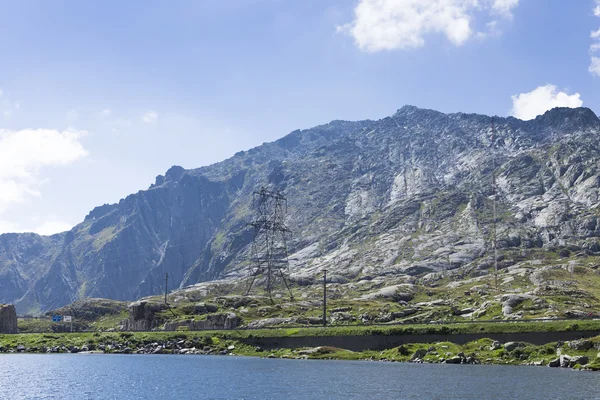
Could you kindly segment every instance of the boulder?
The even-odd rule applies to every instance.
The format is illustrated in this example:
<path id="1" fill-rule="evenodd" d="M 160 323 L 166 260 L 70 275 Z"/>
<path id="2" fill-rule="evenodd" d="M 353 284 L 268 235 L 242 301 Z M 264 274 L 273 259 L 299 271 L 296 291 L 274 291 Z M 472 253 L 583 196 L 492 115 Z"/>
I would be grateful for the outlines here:
<path id="1" fill-rule="evenodd" d="M 295 323 L 297 319 L 293 318 L 279 318 L 273 317 L 275 318 L 269 318 L 252 321 L 246 326 L 251 329 L 258 329 L 263 328 L 269 326 L 273 326 L 278 325 Z M 322 323 L 322 319 L 320 319 L 319 322 Z"/>
<path id="2" fill-rule="evenodd" d="M 504 349 L 507 351 L 512 351 L 519 347 L 525 347 L 525 343 L 519 342 L 508 342 L 504 344 Z"/>
<path id="3" fill-rule="evenodd" d="M 403 284 L 399 285 L 396 285 L 384 287 L 372 293 L 365 294 L 358 299 L 363 300 L 388 299 L 396 301 L 411 301 L 414 297 L 414 285 L 408 284 Z"/>
<path id="4" fill-rule="evenodd" d="M 414 314 L 417 313 L 418 310 L 414 308 L 405 308 L 404 310 L 400 311 L 394 312 L 391 314 L 394 319 L 406 317 Z"/>
<path id="5" fill-rule="evenodd" d="M 508 316 L 512 313 L 514 308 L 520 304 L 525 300 L 531 298 L 531 296 L 522 295 L 514 294 L 508 294 L 501 297 L 502 304 L 502 309 L 504 316 Z"/>
<path id="6" fill-rule="evenodd" d="M 0 304 L 0 333 L 5 333 L 10 334 L 17 333 L 18 330 L 17 325 L 17 320 L 16 311 L 14 305 L 10 304 Z"/>
<path id="7" fill-rule="evenodd" d="M 586 364 L 589 362 L 589 358 L 586 356 L 575 356 L 571 358 L 569 365 L 569 367 L 573 367 L 576 365 L 581 365 L 581 366 Z"/>
<path id="8" fill-rule="evenodd" d="M 582 339 L 580 340 L 568 342 L 568 347 L 572 349 L 577 350 L 585 351 L 590 349 L 593 347 L 593 343 L 589 340 Z"/>
<path id="9" fill-rule="evenodd" d="M 570 367 L 571 359 L 571 357 L 567 355 L 561 355 L 560 358 L 560 365 L 561 367 L 566 368 Z"/>
<path id="10" fill-rule="evenodd" d="M 413 361 L 417 359 L 422 359 L 427 355 L 428 351 L 425 349 L 419 349 L 412 355 L 411 360 L 412 361 Z"/>
<path id="11" fill-rule="evenodd" d="M 498 341 L 494 341 L 490 347 L 490 350 L 498 350 L 502 348 L 502 344 Z"/>
<path id="12" fill-rule="evenodd" d="M 194 314 L 199 315 L 200 315 L 217 312 L 219 307 L 213 304 L 211 304 L 202 302 L 194 305 L 193 312 Z"/>
<path id="13" fill-rule="evenodd" d="M 354 318 L 350 313 L 346 312 L 334 312 L 333 314 L 332 312 L 330 319 L 331 319 L 331 323 L 335 323 L 347 321 L 352 321 L 355 319 Z"/>
<path id="14" fill-rule="evenodd" d="M 458 356 L 455 356 L 443 361 L 447 364 L 461 364 L 462 360 L 462 358 Z"/>

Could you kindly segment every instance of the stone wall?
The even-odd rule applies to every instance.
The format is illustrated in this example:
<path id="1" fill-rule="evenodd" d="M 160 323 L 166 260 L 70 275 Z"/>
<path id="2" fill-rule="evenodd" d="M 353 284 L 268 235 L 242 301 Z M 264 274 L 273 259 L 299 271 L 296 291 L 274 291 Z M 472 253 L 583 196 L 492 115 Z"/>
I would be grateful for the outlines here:
<path id="1" fill-rule="evenodd" d="M 487 338 L 499 341 L 503 343 L 513 341 L 525 342 L 538 345 L 559 341 L 569 341 L 596 336 L 600 335 L 600 331 L 567 331 L 563 332 L 537 332 L 515 333 L 494 333 L 460 334 L 449 335 L 437 334 L 415 335 L 384 335 L 362 336 L 329 336 L 281 337 L 266 337 L 241 339 L 244 343 L 270 350 L 280 348 L 295 348 L 325 346 L 337 347 L 354 351 L 373 350 L 382 350 L 396 347 L 404 344 L 415 343 L 432 343 L 446 341 L 458 344 L 463 344 L 483 338 Z"/>
<path id="2" fill-rule="evenodd" d="M 16 311 L 14 305 L 10 304 L 0 304 L 0 333 L 6 333 L 10 334 L 18 332 Z"/>

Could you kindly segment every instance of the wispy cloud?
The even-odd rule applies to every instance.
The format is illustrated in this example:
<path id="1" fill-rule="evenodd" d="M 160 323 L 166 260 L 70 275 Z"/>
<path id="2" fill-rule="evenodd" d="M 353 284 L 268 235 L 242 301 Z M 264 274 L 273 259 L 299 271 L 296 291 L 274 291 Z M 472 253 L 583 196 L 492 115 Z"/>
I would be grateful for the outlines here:
<path id="1" fill-rule="evenodd" d="M 555 107 L 565 107 L 574 108 L 582 106 L 583 102 L 580 98 L 580 94 L 576 93 L 571 95 L 559 90 L 555 85 L 548 84 L 546 85 L 537 87 L 533 91 L 512 96 L 513 107 L 510 113 L 515 117 L 524 120 L 529 120 L 534 118 Z"/>
<path id="2" fill-rule="evenodd" d="M 142 115 L 142 121 L 145 123 L 153 123 L 157 121 L 158 117 L 158 113 L 155 112 L 150 110 L 151 111 L 148 111 Z"/>
<path id="3" fill-rule="evenodd" d="M 0 130 L 0 194 L 0 218 L 12 205 L 26 201 L 31 196 L 41 196 L 40 187 L 42 182 L 41 175 L 44 168 L 48 167 L 68 165 L 89 155 L 80 140 L 86 135 L 85 131 L 68 130 L 63 132 L 47 129 L 27 129 L 18 131 Z"/>
<path id="4" fill-rule="evenodd" d="M 600 77 L 600 57 L 597 55 L 600 55 L 600 28 L 596 31 L 592 31 L 590 35 L 592 42 L 590 46 L 590 52 L 591 56 L 590 65 L 588 69 L 592 75 Z M 600 0 L 595 0 L 596 5 L 594 9 L 594 15 L 600 18 Z"/>
<path id="5" fill-rule="evenodd" d="M 600 57 L 593 57 L 592 56 L 591 61 L 589 68 L 589 72 L 593 73 L 592 74 L 600 77 Z"/>
<path id="6" fill-rule="evenodd" d="M 56 215 L 49 215 L 40 221 L 38 218 L 32 219 L 28 227 L 23 227 L 22 224 L 18 224 L 11 221 L 5 220 L 0 218 L 0 233 L 14 233 L 33 232 L 42 235 L 52 235 L 70 230 L 74 225 L 58 218 Z"/>
<path id="7" fill-rule="evenodd" d="M 465 43 L 475 32 L 472 25 L 475 11 L 482 10 L 490 16 L 495 15 L 501 18 L 512 18 L 512 10 L 518 6 L 519 0 L 486 0 L 482 2 L 477 0 L 360 0 L 354 11 L 355 17 L 352 22 L 337 27 L 337 31 L 345 33 L 353 37 L 357 47 L 364 51 L 375 52 L 384 50 L 413 49 L 424 46 L 426 34 L 442 34 L 453 44 L 459 46 Z M 488 21 L 487 27 L 493 29 L 493 34 L 498 34 L 497 20 Z M 477 37 L 485 37 L 486 33 L 478 32 Z"/>
<path id="8" fill-rule="evenodd" d="M 100 112 L 100 116 L 104 117 L 108 117 L 112 114 L 111 110 L 107 108 L 108 109 L 104 109 Z"/>
<path id="9" fill-rule="evenodd" d="M 30 230 L 41 235 L 50 235 L 70 230 L 73 226 L 73 225 L 59 219 L 55 216 L 50 216 L 45 220 Z"/>
<path id="10" fill-rule="evenodd" d="M 20 103 L 12 101 L 9 97 L 4 91 L 0 89 L 0 114 L 6 119 L 10 119 L 14 113 L 20 109 Z"/>

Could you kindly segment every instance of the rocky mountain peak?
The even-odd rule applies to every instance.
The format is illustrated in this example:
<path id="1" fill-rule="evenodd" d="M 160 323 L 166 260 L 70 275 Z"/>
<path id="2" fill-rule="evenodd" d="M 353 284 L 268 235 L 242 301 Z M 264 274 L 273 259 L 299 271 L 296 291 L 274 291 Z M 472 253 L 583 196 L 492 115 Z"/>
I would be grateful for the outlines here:
<path id="1" fill-rule="evenodd" d="M 560 131 L 564 133 L 593 128 L 598 128 L 600 125 L 600 120 L 591 109 L 582 107 L 578 108 L 572 108 L 558 107 L 550 110 L 541 115 L 536 117 L 533 121 L 529 121 L 529 123 L 539 125 L 540 128 L 544 128 L 553 131 Z"/>
<path id="2" fill-rule="evenodd" d="M 185 170 L 184 168 L 180 166 L 174 165 L 166 171 L 165 176 L 165 180 L 175 182 L 179 180 L 183 174 L 184 174 Z"/>
<path id="3" fill-rule="evenodd" d="M 600 221 L 596 211 L 600 206 L 600 150 L 596 135 L 600 127 L 598 118 L 590 109 L 554 109 L 531 121 L 496 117 L 496 148 L 491 150 L 491 116 L 461 113 L 448 114 L 406 105 L 391 116 L 377 121 L 335 121 L 312 128 L 294 131 L 280 139 L 237 154 L 223 162 L 191 170 L 174 165 L 147 190 L 134 193 L 116 204 L 99 206 L 67 234 L 48 237 L 22 234 L 0 235 L 0 302 L 16 302 L 19 311 L 48 310 L 88 296 L 132 300 L 161 291 L 165 271 L 171 275 L 173 285 L 184 286 L 213 279 L 237 279 L 247 275 L 253 234 L 246 223 L 253 218 L 253 192 L 262 185 L 283 191 L 288 200 L 287 224 L 293 232 L 288 244 L 293 260 L 292 281 L 308 282 L 320 268 L 328 267 L 339 282 L 370 277 L 383 281 L 409 279 L 413 281 L 447 270 L 488 272 L 490 240 L 491 178 L 495 168 L 497 180 L 498 239 L 506 255 L 565 248 L 592 252 L 600 250 Z"/>

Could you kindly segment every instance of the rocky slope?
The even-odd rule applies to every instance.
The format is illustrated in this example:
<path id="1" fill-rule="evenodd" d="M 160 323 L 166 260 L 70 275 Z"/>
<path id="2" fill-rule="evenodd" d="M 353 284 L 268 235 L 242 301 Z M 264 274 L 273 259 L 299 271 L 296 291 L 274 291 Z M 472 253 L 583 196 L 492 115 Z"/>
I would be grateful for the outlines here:
<path id="1" fill-rule="evenodd" d="M 174 166 L 148 189 L 129 196 L 116 204 L 98 207 L 69 232 L 44 238 L 34 234 L 0 235 L 0 302 L 16 302 L 20 311 L 44 311 L 87 297 L 104 297 L 126 301 L 161 292 L 165 271 L 179 287 L 219 278 L 233 280 L 246 276 L 252 231 L 247 225 L 252 216 L 252 192 L 262 186 L 281 191 L 288 197 L 288 226 L 294 231 L 290 241 L 292 280 L 299 285 L 310 285 L 323 267 L 330 269 L 332 282 L 351 283 L 363 296 L 381 296 L 373 289 L 397 285 L 396 292 L 413 292 L 416 284 L 434 285 L 452 271 L 478 279 L 491 272 L 492 171 L 496 171 L 498 241 L 501 269 L 540 259 L 540 254 L 556 254 L 556 258 L 580 253 L 587 257 L 600 251 L 598 213 L 600 121 L 590 109 L 555 109 L 529 122 L 510 118 L 495 118 L 497 141 L 491 144 L 491 118 L 483 115 L 448 114 L 406 106 L 390 117 L 377 121 L 346 122 L 340 121 L 302 131 L 296 131 L 275 142 L 242 152 L 223 162 L 191 171 Z"/>

